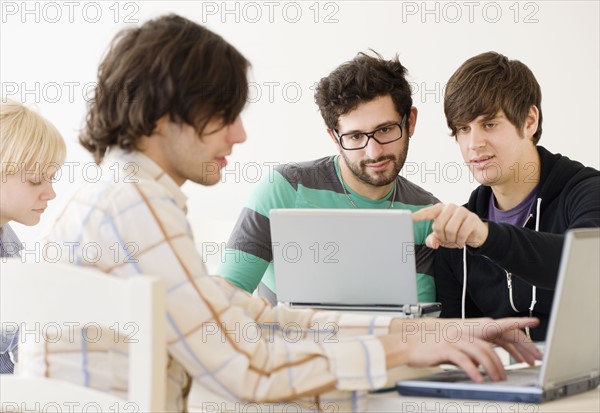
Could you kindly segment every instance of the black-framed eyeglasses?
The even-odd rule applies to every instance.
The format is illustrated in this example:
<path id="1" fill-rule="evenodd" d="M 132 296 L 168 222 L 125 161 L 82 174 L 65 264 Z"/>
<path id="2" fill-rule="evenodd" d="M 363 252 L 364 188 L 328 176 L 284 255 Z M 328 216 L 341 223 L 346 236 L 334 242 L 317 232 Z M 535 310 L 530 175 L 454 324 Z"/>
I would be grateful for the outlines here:
<path id="1" fill-rule="evenodd" d="M 391 123 L 381 127 L 371 132 L 353 132 L 339 135 L 338 131 L 334 129 L 336 135 L 339 142 L 343 149 L 348 150 L 357 150 L 365 148 L 368 144 L 370 139 L 374 139 L 378 144 L 383 145 L 388 144 L 396 141 L 402 138 L 402 132 L 407 118 L 407 114 L 405 114 L 399 123 Z"/>

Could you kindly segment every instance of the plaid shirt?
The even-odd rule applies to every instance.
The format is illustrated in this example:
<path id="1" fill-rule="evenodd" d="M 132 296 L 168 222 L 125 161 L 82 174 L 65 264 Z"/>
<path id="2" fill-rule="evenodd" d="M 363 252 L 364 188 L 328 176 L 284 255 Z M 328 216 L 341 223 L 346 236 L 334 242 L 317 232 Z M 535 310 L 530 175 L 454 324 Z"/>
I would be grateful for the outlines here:
<path id="1" fill-rule="evenodd" d="M 3 330 L 0 330 L 0 374 L 12 374 L 14 369 L 14 361 L 16 361 L 18 356 L 18 330 Z M 20 256 L 20 250 L 22 250 L 22 244 L 16 234 L 8 224 L 0 227 L 0 258 L 16 257 Z"/>
<path id="2" fill-rule="evenodd" d="M 386 384 L 385 356 L 382 345 L 374 336 L 389 332 L 389 318 L 270 307 L 265 300 L 250 295 L 217 276 L 208 276 L 202 258 L 196 249 L 190 226 L 186 218 L 186 198 L 174 181 L 150 159 L 139 152 L 127 152 L 113 147 L 102 164 L 102 179 L 87 184 L 73 197 L 60 216 L 47 241 L 63 249 L 61 261 L 74 261 L 77 265 L 92 266 L 119 277 L 126 277 L 132 274 L 152 274 L 162 277 L 166 288 L 168 365 L 167 397 L 169 411 L 185 411 L 191 379 L 231 401 L 294 402 L 312 409 L 322 408 L 324 403 L 335 403 L 336 410 L 365 411 L 366 391 Z M 85 334 L 49 340 L 43 345 L 26 342 L 23 346 L 19 371 L 65 379 L 95 388 L 125 396 L 127 389 L 127 346 L 120 340 L 114 340 L 111 334 L 88 333 L 87 337 L 101 337 L 94 341 L 81 339 Z"/>

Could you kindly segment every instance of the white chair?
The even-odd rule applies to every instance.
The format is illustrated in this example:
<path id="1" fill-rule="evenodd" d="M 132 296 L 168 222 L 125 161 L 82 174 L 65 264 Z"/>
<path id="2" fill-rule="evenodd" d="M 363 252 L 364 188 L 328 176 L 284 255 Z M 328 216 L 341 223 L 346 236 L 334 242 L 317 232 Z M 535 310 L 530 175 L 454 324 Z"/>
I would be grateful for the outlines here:
<path id="1" fill-rule="evenodd" d="M 24 263 L 15 258 L 0 262 L 0 322 L 5 323 L 14 323 L 31 331 L 49 323 L 68 326 L 65 322 L 86 324 L 91 322 L 114 331 L 117 322 L 121 334 L 126 335 L 132 332 L 125 329 L 133 323 L 137 324 L 136 345 L 130 345 L 129 356 L 128 400 L 82 386 L 50 378 L 31 378 L 0 374 L 0 404 L 3 411 L 35 411 L 81 411 L 84 406 L 89 411 L 129 411 L 148 412 L 165 411 L 166 371 L 166 358 L 164 288 L 161 281 L 156 277 L 145 275 L 122 279 L 106 274 L 94 269 L 59 263 Z"/>

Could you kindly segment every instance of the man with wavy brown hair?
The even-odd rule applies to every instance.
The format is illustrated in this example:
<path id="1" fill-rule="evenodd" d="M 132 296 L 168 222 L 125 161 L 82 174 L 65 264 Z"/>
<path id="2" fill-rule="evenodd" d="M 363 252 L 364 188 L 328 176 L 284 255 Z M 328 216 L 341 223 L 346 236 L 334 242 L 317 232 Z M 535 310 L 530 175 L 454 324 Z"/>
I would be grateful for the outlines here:
<path id="1" fill-rule="evenodd" d="M 102 179 L 86 183 L 72 198 L 52 230 L 48 240 L 65 247 L 61 258 L 86 266 L 92 266 L 117 277 L 129 277 L 136 274 L 151 274 L 162 278 L 166 289 L 167 347 L 168 352 L 167 411 L 185 411 L 192 380 L 231 400 L 260 402 L 303 401 L 320 410 L 324 402 L 336 403 L 339 409 L 365 410 L 366 390 L 385 385 L 387 369 L 398 365 L 425 366 L 449 361 L 463 367 L 475 380 L 484 380 L 476 365 L 483 365 L 494 381 L 504 378 L 503 369 L 491 346 L 480 337 L 499 343 L 531 362 L 540 353 L 513 330 L 536 320 L 502 320 L 495 324 L 505 333 L 487 338 L 485 325 L 493 320 L 482 320 L 477 329 L 464 324 L 457 340 L 436 342 L 431 335 L 400 336 L 406 321 L 269 307 L 268 303 L 235 287 L 222 278 L 208 276 L 187 219 L 186 197 L 179 187 L 188 180 L 208 186 L 218 182 L 221 169 L 234 146 L 247 139 L 240 116 L 247 95 L 247 60 L 220 36 L 185 18 L 171 15 L 157 18 L 118 35 L 100 67 L 96 95 L 90 104 L 86 127 L 80 141 L 101 163 Z M 127 397 L 127 344 L 107 332 L 91 343 L 85 334 L 63 334 L 58 342 L 26 343 L 29 373 L 64 379 Z M 444 323 L 422 321 L 430 329 Z"/>

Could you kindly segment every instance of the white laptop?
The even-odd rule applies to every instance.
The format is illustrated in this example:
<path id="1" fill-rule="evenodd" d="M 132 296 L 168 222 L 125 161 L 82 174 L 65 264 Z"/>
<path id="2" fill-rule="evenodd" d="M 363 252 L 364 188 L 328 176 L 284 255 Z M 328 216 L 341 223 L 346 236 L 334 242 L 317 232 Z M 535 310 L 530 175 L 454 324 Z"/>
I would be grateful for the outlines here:
<path id="1" fill-rule="evenodd" d="M 400 313 L 405 316 L 418 316 L 440 312 L 439 303 L 418 303 L 413 228 L 411 212 L 402 210 L 335 209 L 272 209 L 270 213 L 270 219 L 274 267 L 278 302 L 296 307 L 344 310 L 389 312 L 396 316 Z"/>
<path id="2" fill-rule="evenodd" d="M 597 387 L 600 383 L 600 255 L 600 229 L 594 229 L 578 229 L 567 232 L 564 244 L 552 311 L 550 319 L 542 365 L 537 367 L 507 371 L 508 380 L 500 382 L 473 383 L 463 371 L 448 371 L 416 380 L 398 381 L 397 388 L 402 395 L 512 401 L 531 403 L 539 403 L 579 393 Z"/>

